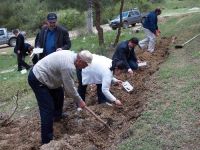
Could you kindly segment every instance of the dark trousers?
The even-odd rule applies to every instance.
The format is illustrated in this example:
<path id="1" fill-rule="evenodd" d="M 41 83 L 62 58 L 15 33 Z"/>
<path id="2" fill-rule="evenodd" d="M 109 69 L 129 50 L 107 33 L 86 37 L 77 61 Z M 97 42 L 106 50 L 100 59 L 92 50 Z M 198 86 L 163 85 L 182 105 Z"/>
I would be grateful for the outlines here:
<path id="1" fill-rule="evenodd" d="M 85 97 L 86 93 L 87 85 L 83 85 L 82 82 L 82 70 L 78 69 L 77 70 L 77 76 L 79 83 L 78 88 L 78 92 L 82 99 L 85 101 Z M 97 88 L 98 103 L 100 104 L 101 103 L 109 102 L 105 96 L 102 92 L 102 84 L 96 84 Z"/>
<path id="2" fill-rule="evenodd" d="M 132 70 L 137 70 L 138 68 L 138 63 L 132 60 L 128 60 L 128 63 Z"/>
<path id="3" fill-rule="evenodd" d="M 54 89 L 50 89 L 46 86 L 42 84 L 42 83 L 38 81 L 31 69 L 28 78 L 28 82 L 35 94 L 38 104 L 40 113 L 41 121 L 41 134 L 42 142 L 43 144 L 48 143 L 53 139 L 53 122 L 54 118 L 60 117 L 61 118 L 62 117 L 62 113 L 64 98 L 64 92 L 62 87 L 61 87 Z"/>
<path id="4" fill-rule="evenodd" d="M 24 55 L 20 53 L 21 54 L 17 54 L 18 70 L 19 71 L 21 71 L 23 66 L 24 67 L 28 70 L 29 68 L 30 70 L 30 65 L 27 64 L 24 60 L 25 60 L 25 56 Z"/>
<path id="5" fill-rule="evenodd" d="M 35 54 L 32 59 L 33 66 L 34 65 L 39 61 L 39 56 L 36 54 Z"/>

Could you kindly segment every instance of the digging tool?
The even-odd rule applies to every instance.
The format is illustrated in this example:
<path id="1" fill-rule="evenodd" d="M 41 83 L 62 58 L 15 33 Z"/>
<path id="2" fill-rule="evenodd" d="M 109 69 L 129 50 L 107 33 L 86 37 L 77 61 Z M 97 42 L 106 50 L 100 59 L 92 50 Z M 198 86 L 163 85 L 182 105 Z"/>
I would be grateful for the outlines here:
<path id="1" fill-rule="evenodd" d="M 91 114 L 100 122 L 106 126 L 104 127 L 107 127 L 110 131 L 116 135 L 116 134 L 110 127 L 110 126 L 99 117 L 89 108 L 86 106 L 85 105 L 85 109 Z"/>
<path id="2" fill-rule="evenodd" d="M 181 45 L 176 45 L 175 47 L 176 49 L 181 48 L 182 48 L 187 44 L 199 36 L 200 34 L 197 34 L 197 35 L 187 41 Z"/>

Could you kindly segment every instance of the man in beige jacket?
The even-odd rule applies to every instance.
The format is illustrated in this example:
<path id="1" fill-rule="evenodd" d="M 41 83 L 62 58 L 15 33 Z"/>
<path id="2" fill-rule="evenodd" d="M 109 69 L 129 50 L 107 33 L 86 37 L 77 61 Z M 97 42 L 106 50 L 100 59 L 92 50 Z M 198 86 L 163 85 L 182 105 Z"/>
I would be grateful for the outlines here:
<path id="1" fill-rule="evenodd" d="M 42 144 L 49 143 L 53 138 L 53 123 L 54 119 L 62 118 L 62 113 L 64 97 L 64 94 L 62 86 L 64 87 L 64 91 L 69 95 L 71 95 L 74 100 L 79 104 L 79 106 L 83 108 L 85 105 L 85 103 L 79 95 L 75 86 L 73 78 L 73 74 L 77 69 L 81 69 L 87 67 L 92 61 L 93 56 L 89 51 L 85 50 L 77 54 L 72 51 L 67 50 L 55 52 L 47 56 L 38 62 L 29 73 L 28 80 L 30 86 L 35 94 L 38 104 L 40 113 L 41 121 L 41 132 Z"/>

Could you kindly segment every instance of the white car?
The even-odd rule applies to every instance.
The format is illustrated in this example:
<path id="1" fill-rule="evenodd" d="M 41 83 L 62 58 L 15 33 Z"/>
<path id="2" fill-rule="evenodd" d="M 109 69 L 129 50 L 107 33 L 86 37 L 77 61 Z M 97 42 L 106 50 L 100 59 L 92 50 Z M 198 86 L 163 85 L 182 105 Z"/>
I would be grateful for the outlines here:
<path id="1" fill-rule="evenodd" d="M 6 28 L 0 28 L 0 45 L 7 44 L 12 47 L 15 47 L 16 43 L 16 37 L 15 36 L 12 32 L 8 32 Z M 26 37 L 26 32 L 22 31 L 23 32 L 19 32 L 25 37 Z"/>

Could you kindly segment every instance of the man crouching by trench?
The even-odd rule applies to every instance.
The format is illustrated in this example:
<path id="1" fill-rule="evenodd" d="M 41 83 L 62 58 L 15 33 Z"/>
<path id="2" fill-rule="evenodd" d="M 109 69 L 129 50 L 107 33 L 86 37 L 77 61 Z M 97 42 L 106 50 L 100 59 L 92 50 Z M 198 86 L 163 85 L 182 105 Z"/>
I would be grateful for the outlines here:
<path id="1" fill-rule="evenodd" d="M 28 77 L 28 82 L 32 89 L 35 94 L 38 104 L 40 113 L 41 123 L 41 134 L 42 144 L 49 143 L 53 138 L 53 121 L 58 119 L 62 117 L 63 104 L 64 98 L 64 91 L 68 94 L 71 95 L 76 102 L 74 103 L 79 103 L 80 107 L 84 108 L 86 104 L 81 98 L 78 93 L 72 77 L 74 72 L 78 69 L 82 69 L 88 66 L 92 61 L 93 56 L 89 51 L 85 50 L 82 51 L 77 54 L 72 51 L 67 50 L 55 52 L 47 56 L 38 62 L 30 71 Z M 65 90 L 63 91 L 62 84 Z"/>

